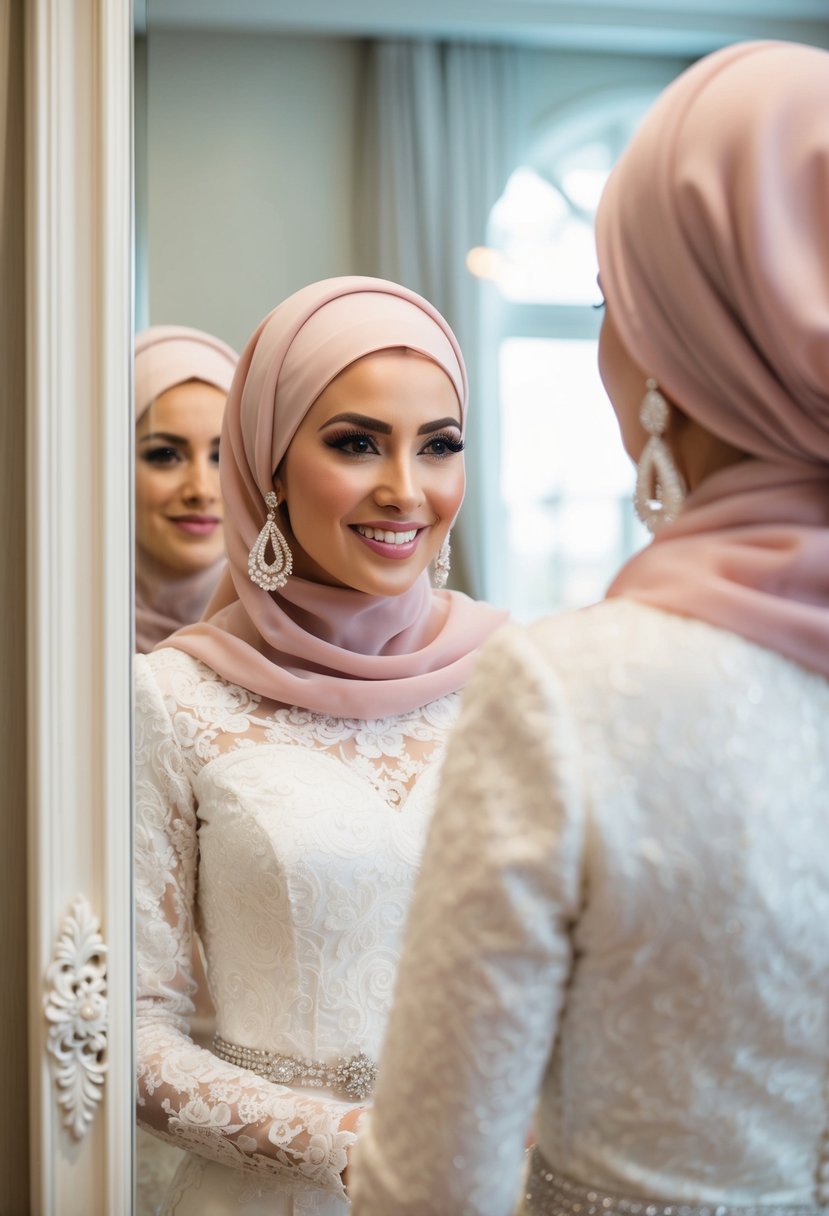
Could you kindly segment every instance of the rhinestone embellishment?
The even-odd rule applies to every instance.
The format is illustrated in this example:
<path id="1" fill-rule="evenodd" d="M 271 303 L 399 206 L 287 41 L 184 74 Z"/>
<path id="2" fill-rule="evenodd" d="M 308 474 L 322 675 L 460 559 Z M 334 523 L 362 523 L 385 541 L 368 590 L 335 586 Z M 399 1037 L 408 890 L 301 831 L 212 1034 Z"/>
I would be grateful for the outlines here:
<path id="1" fill-rule="evenodd" d="M 646 392 L 641 404 L 640 413 L 640 422 L 650 436 L 661 436 L 668 424 L 669 418 L 669 410 L 667 402 L 658 389 L 657 382 L 650 377 L 646 382 Z"/>
<path id="2" fill-rule="evenodd" d="M 363 1101 L 372 1095 L 376 1079 L 376 1064 L 364 1053 L 340 1058 L 332 1065 L 312 1059 L 279 1054 L 234 1044 L 215 1034 L 213 1038 L 213 1050 L 218 1057 L 236 1066 L 250 1070 L 277 1084 L 289 1085 L 293 1084 L 314 1088 L 328 1088 L 353 1101 Z"/>
<path id="3" fill-rule="evenodd" d="M 736 1206 L 713 1203 L 697 1204 L 682 1201 L 670 1203 L 659 1200 L 625 1197 L 590 1188 L 552 1171 L 537 1147 L 532 1154 L 532 1161 L 525 1194 L 525 1205 L 517 1210 L 535 1216 L 604 1216 L 609 1213 L 619 1216 L 821 1216 L 822 1209 L 810 1206 L 780 1206 L 774 1205 Z"/>
<path id="4" fill-rule="evenodd" d="M 686 488 L 669 449 L 662 436 L 668 424 L 670 411 L 667 401 L 659 390 L 656 380 L 649 378 L 646 382 L 646 392 L 640 407 L 640 421 L 649 438 L 639 458 L 634 499 L 636 514 L 652 533 L 676 519 L 684 501 Z"/>
<path id="5" fill-rule="evenodd" d="M 277 495 L 271 490 L 265 496 L 267 511 L 266 521 L 249 553 L 248 564 L 248 574 L 252 582 L 266 591 L 277 590 L 286 584 L 292 572 L 293 558 L 285 538 L 276 525 Z M 269 543 L 275 556 L 272 563 L 267 563 L 266 554 Z"/>

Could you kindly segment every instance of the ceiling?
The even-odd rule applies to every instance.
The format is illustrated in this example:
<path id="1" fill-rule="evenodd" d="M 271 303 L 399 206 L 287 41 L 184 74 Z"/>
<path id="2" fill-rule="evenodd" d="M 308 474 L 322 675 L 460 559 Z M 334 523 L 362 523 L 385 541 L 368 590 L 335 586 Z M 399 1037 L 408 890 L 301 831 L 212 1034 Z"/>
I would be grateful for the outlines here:
<path id="1" fill-rule="evenodd" d="M 781 38 L 829 46 L 829 0 L 665 0 L 491 0 L 301 0 L 146 0 L 135 0 L 136 29 L 182 28 L 354 36 L 429 37 L 515 42 L 526 45 L 613 52 L 698 55 L 735 40 L 758 38 Z"/>

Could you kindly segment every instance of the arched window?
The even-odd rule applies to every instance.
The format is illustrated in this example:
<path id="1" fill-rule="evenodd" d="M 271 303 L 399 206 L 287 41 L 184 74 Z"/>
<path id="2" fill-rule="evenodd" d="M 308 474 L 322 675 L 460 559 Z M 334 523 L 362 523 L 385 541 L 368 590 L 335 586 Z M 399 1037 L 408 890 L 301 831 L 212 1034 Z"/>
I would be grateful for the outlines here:
<path id="1" fill-rule="evenodd" d="M 601 320 L 593 230 L 595 211 L 607 175 L 655 93 L 640 91 L 599 95 L 554 119 L 537 141 L 529 161 L 515 171 L 491 212 L 487 248 L 470 252 L 469 269 L 487 282 L 482 284 L 484 343 L 487 379 L 499 392 L 499 505 L 490 534 L 499 554 L 488 594 L 525 620 L 552 610 L 581 606 L 600 599 L 614 571 L 647 537 L 631 508 L 634 471 L 621 445 L 617 425 L 596 369 L 597 339 Z"/>

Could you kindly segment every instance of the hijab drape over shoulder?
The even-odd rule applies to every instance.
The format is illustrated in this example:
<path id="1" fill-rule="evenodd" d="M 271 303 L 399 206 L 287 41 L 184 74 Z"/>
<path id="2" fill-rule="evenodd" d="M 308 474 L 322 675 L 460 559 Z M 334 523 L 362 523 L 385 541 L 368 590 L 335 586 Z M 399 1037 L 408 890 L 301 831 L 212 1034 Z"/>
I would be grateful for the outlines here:
<path id="1" fill-rule="evenodd" d="M 138 334 L 135 343 L 134 383 L 135 419 L 137 424 L 156 399 L 169 390 L 191 380 L 197 380 L 215 387 L 225 394 L 229 391 L 238 358 L 237 353 L 223 341 L 199 330 L 180 326 L 154 326 Z M 135 609 L 136 613 L 136 648 L 139 653 L 146 653 L 177 629 L 200 618 L 217 584 L 225 564 L 224 558 L 203 570 L 172 577 L 167 569 L 161 570 L 150 556 L 139 548 L 136 553 Z"/>
<path id="2" fill-rule="evenodd" d="M 405 288 L 377 278 L 343 277 L 312 284 L 287 299 L 264 319 L 242 354 L 228 399 L 220 452 L 220 462 L 229 566 L 202 622 L 181 631 L 167 643 L 200 658 L 224 678 L 269 699 L 339 716 L 365 718 L 401 714 L 464 686 L 479 647 L 505 615 L 456 592 L 433 590 L 425 570 L 408 592 L 396 597 L 381 597 L 292 577 L 280 591 L 266 592 L 251 582 L 247 573 L 248 554 L 266 519 L 265 495 L 273 489 L 273 475 L 303 418 L 329 383 L 354 361 L 372 352 L 404 346 L 426 356 L 446 372 L 459 398 L 462 427 L 466 423 L 467 381 L 461 352 L 449 325 L 427 301 Z"/>
<path id="3" fill-rule="evenodd" d="M 618 332 L 629 353 L 690 418 L 743 452 L 747 458 L 708 477 L 689 495 L 677 520 L 626 565 L 609 590 L 610 595 L 626 595 L 727 628 L 829 675 L 829 52 L 784 42 L 736 44 L 706 57 L 680 76 L 655 103 L 609 178 L 596 219 L 601 282 Z"/>

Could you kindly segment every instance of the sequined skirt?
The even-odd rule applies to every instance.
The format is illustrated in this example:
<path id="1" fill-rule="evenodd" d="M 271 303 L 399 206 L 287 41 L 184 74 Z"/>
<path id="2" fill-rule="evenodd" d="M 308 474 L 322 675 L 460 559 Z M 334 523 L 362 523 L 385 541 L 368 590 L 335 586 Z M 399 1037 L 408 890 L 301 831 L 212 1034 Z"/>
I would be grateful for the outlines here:
<path id="1" fill-rule="evenodd" d="M 574 1181 L 552 1170 L 539 1150 L 535 1148 L 531 1155 L 524 1194 L 515 1216 L 826 1216 L 827 1209 L 815 1206 L 779 1206 L 772 1205 L 736 1206 L 711 1203 L 700 1205 L 683 1201 L 672 1203 L 639 1197 L 635 1198 L 612 1194 Z"/>

